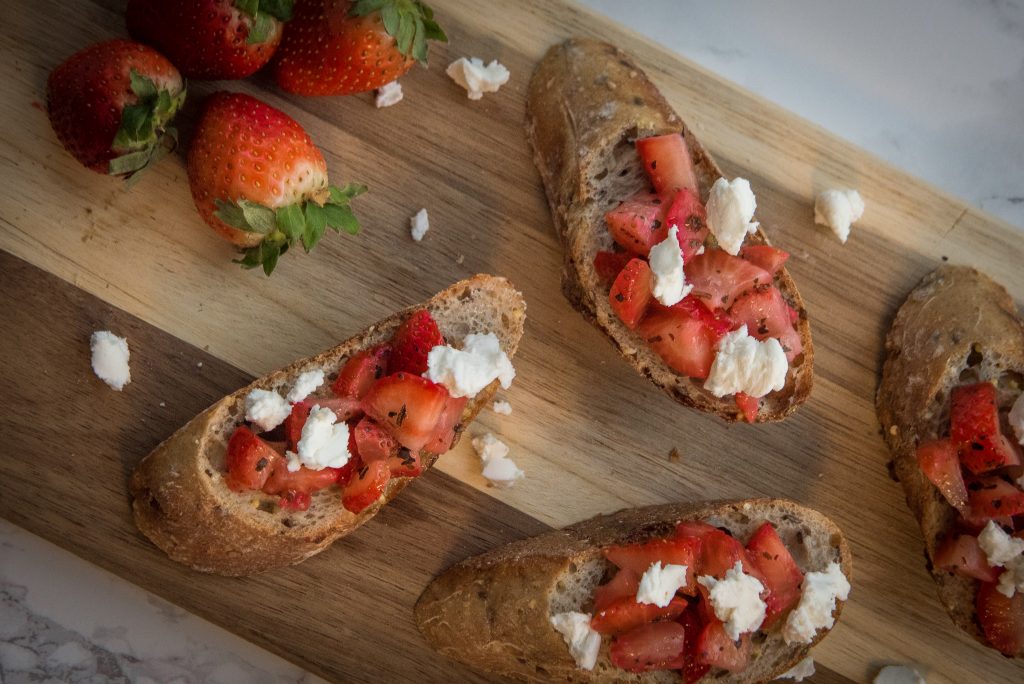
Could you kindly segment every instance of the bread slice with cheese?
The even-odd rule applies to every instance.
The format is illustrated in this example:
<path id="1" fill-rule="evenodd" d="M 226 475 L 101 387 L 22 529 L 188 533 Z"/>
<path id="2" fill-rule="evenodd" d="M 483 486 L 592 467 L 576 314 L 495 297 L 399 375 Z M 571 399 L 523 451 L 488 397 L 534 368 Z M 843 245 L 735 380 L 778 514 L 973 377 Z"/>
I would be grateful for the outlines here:
<path id="1" fill-rule="evenodd" d="M 527 136 L 545 188 L 555 227 L 563 248 L 562 289 L 570 303 L 607 336 L 628 363 L 679 402 L 730 421 L 743 419 L 731 397 L 718 398 L 703 388 L 703 383 L 674 372 L 645 342 L 640 335 L 622 323 L 609 304 L 607 287 L 603 286 L 593 266 L 596 252 L 612 250 L 614 244 L 603 217 L 620 202 L 649 186 L 634 143 L 637 138 L 681 132 L 687 144 L 700 188 L 701 201 L 706 203 L 711 186 L 723 174 L 716 163 L 647 77 L 627 55 L 608 43 L 576 38 L 550 48 L 531 78 L 527 98 Z M 790 274 L 783 268 L 774 281 L 787 303 L 799 313 L 797 328 L 804 351 L 791 362 L 784 388 L 765 396 L 756 421 L 777 421 L 786 417 L 808 398 L 812 387 L 813 349 L 810 327 L 802 299 Z M 763 229 L 746 238 L 746 244 L 769 244 Z"/>
<path id="2" fill-rule="evenodd" d="M 397 312 L 333 348 L 258 379 L 214 404 L 171 436 L 140 462 L 130 480 L 133 513 L 138 528 L 170 557 L 197 570 L 228 575 L 246 575 L 300 562 L 363 524 L 410 483 L 411 477 L 392 477 L 381 499 L 357 515 L 346 509 L 336 485 L 313 493 L 310 508 L 301 512 L 284 510 L 275 505 L 277 498 L 254 491 L 240 493 L 230 490 L 225 483 L 227 442 L 235 427 L 243 421 L 245 397 L 254 389 L 279 390 L 283 395 L 301 373 L 318 369 L 325 372 L 328 386 L 351 355 L 388 340 L 403 321 L 415 310 L 425 309 L 432 314 L 447 342 L 457 347 L 469 333 L 495 333 L 503 350 L 511 359 L 517 350 L 525 319 L 525 304 L 520 293 L 506 280 L 484 274 L 456 283 L 422 304 Z M 460 423 L 467 425 L 492 398 L 499 381 L 495 381 L 467 404 Z M 426 454 L 423 466 L 431 466 L 438 455 Z"/>

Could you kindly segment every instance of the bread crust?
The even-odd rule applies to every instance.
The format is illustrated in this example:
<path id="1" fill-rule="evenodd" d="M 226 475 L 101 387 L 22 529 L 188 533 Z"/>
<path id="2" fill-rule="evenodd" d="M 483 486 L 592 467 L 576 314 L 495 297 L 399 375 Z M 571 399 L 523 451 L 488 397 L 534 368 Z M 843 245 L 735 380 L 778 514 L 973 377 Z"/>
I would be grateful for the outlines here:
<path id="1" fill-rule="evenodd" d="M 671 534 L 680 520 L 701 520 L 726 529 L 743 541 L 766 519 L 776 525 L 803 570 L 823 570 L 831 560 L 839 562 L 845 575 L 852 581 L 852 557 L 843 533 L 827 516 L 785 499 L 755 499 L 742 501 L 717 501 L 662 505 L 623 510 L 600 516 L 543 535 L 514 542 L 456 564 L 433 581 L 422 594 L 415 607 L 416 622 L 428 643 L 442 654 L 482 670 L 504 674 L 524 681 L 619 682 L 679 681 L 678 674 L 664 671 L 636 675 L 612 667 L 607 657 L 608 639 L 604 640 L 597 667 L 592 672 L 577 668 L 561 635 L 549 624 L 553 594 L 579 568 L 600 558 L 601 546 L 638 542 Z M 731 684 L 770 681 L 794 666 L 826 632 L 819 632 L 812 644 L 785 645 L 777 629 L 767 639 L 755 644 L 751 664 L 743 674 L 716 673 L 714 681 Z M 834 616 L 838 618 L 843 606 L 839 601 Z"/>
<path id="2" fill-rule="evenodd" d="M 983 644 L 988 645 L 975 617 L 976 581 L 933 568 L 934 553 L 959 515 L 921 471 L 915 454 L 920 443 L 948 435 L 950 392 L 959 384 L 981 381 L 1001 382 L 1015 374 L 1018 379 L 1024 378 L 1024 324 L 1010 295 L 1003 287 L 975 269 L 945 265 L 927 275 L 908 297 L 896 315 L 886 339 L 886 357 L 876 398 L 877 414 L 893 458 L 891 470 L 903 486 L 906 500 L 919 524 L 924 538 L 928 569 L 937 585 L 939 598 L 955 624 Z"/>
<path id="3" fill-rule="evenodd" d="M 636 333 L 621 323 L 611 308 L 592 264 L 596 251 L 613 247 L 603 216 L 620 200 L 647 185 L 632 141 L 639 137 L 681 132 L 688 145 L 704 203 L 713 182 L 724 174 L 642 71 L 624 53 L 608 43 L 575 38 L 551 48 L 535 70 L 528 88 L 526 129 L 563 251 L 562 291 L 574 308 L 601 330 L 631 365 L 678 402 L 733 422 L 744 418 L 731 399 L 719 399 L 703 389 L 701 382 L 684 377 L 667 366 Z M 786 268 L 776 276 L 776 284 L 789 304 L 799 312 L 798 328 L 804 351 L 791 365 L 785 388 L 764 398 L 756 422 L 782 421 L 809 397 L 813 382 L 813 348 L 810 326 L 802 298 Z M 747 238 L 747 244 L 770 244 L 761 228 Z"/>
<path id="4" fill-rule="evenodd" d="M 391 478 L 381 499 L 357 515 L 344 508 L 336 486 L 315 493 L 310 509 L 305 514 L 263 510 L 260 505 L 274 499 L 257 492 L 235 493 L 226 488 L 221 471 L 228 433 L 241 421 L 245 397 L 254 389 L 284 389 L 303 371 L 323 368 L 330 381 L 350 355 L 387 339 L 412 311 L 425 308 L 433 314 L 447 340 L 457 342 L 472 332 L 495 332 L 510 359 L 516 352 L 525 320 L 525 302 L 507 280 L 482 274 L 455 284 L 421 304 L 399 311 L 337 346 L 311 358 L 303 359 L 259 379 L 216 402 L 168 438 L 138 464 L 129 481 L 133 512 L 138 528 L 173 559 L 200 571 L 236 576 L 253 574 L 303 561 L 360 526 L 409 484 L 413 477 Z M 461 420 L 464 427 L 490 402 L 497 388 L 497 380 L 468 403 Z M 438 457 L 430 454 L 423 465 L 428 469 Z"/>

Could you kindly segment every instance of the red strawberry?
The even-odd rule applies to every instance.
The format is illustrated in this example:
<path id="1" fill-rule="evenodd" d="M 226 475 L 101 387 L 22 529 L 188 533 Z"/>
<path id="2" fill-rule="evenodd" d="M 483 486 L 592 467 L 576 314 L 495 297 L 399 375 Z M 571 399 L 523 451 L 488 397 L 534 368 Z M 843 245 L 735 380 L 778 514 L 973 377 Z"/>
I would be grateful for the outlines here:
<path id="1" fill-rule="evenodd" d="M 273 66 L 277 83 L 284 90 L 303 95 L 343 95 L 373 90 L 395 80 L 407 72 L 416 61 L 427 64 L 427 40 L 447 41 L 445 34 L 434 20 L 432 10 L 419 0 L 303 0 L 296 5 L 294 19 L 288 24 Z"/>
<path id="2" fill-rule="evenodd" d="M 427 371 L 427 356 L 432 348 L 446 343 L 436 323 L 428 311 L 420 310 L 410 315 L 397 331 L 392 340 L 392 352 L 389 364 L 389 373 L 404 372 L 420 375 Z"/>
<path id="3" fill-rule="evenodd" d="M 240 79 L 255 73 L 269 61 L 281 40 L 284 22 L 291 18 L 292 0 L 177 0 L 171 3 L 164 0 L 129 0 L 126 13 L 128 30 L 134 38 L 158 48 L 172 60 L 186 77 L 205 80 Z"/>
<path id="4" fill-rule="evenodd" d="M 244 249 L 244 257 L 236 262 L 247 268 L 261 267 L 269 276 L 280 256 L 300 242 L 307 252 L 318 243 L 327 228 L 357 234 L 359 225 L 349 206 L 350 200 L 367 190 L 365 186 L 352 183 L 340 188 L 328 184 L 325 160 L 304 129 L 288 115 L 250 96 L 239 93 L 218 92 L 206 99 L 189 152 L 188 173 L 193 198 L 203 219 L 224 238 Z"/>
<path id="5" fill-rule="evenodd" d="M 162 157 L 176 145 L 176 131 L 168 125 L 185 100 L 186 94 L 181 76 L 173 64 L 153 49 L 127 40 L 112 40 L 93 45 L 75 54 L 50 73 L 47 91 L 48 111 L 51 124 L 59 140 L 80 163 L 95 171 L 130 178 Z"/>

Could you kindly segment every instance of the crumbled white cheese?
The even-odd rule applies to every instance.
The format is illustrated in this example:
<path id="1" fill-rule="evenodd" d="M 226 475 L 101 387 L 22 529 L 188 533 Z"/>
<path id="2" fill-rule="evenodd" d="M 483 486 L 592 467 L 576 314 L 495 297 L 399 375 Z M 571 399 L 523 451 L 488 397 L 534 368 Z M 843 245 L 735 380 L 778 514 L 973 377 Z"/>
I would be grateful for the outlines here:
<path id="1" fill-rule="evenodd" d="M 512 411 L 512 405 L 507 401 L 499 400 L 493 402 L 492 407 L 493 412 L 500 415 L 511 415 Z"/>
<path id="2" fill-rule="evenodd" d="M 873 680 L 874 684 L 926 684 L 925 678 L 918 673 L 915 669 L 908 666 L 900 665 L 889 665 L 882 668 Z"/>
<path id="3" fill-rule="evenodd" d="M 562 636 L 578 666 L 586 670 L 592 670 L 596 662 L 601 642 L 601 635 L 590 627 L 592 616 L 588 614 L 577 612 L 567 612 L 550 616 L 551 624 Z"/>
<path id="4" fill-rule="evenodd" d="M 687 565 L 669 564 L 662 565 L 661 561 L 656 561 L 645 571 L 641 578 L 636 596 L 636 602 L 640 604 L 653 604 L 662 608 L 668 606 L 678 590 L 686 585 Z"/>
<path id="5" fill-rule="evenodd" d="M 432 381 L 444 385 L 453 397 L 473 397 L 497 378 L 503 388 L 508 389 L 515 376 L 515 371 L 506 353 L 502 350 L 498 339 L 493 333 L 479 334 L 473 333 L 464 338 L 462 350 L 445 345 L 435 346 L 428 354 L 428 370 L 423 376 Z"/>
<path id="6" fill-rule="evenodd" d="M 798 663 L 791 669 L 779 676 L 779 679 L 791 679 L 797 682 L 801 682 L 806 678 L 814 675 L 816 670 L 812 656 L 807 656 Z"/>
<path id="7" fill-rule="evenodd" d="M 391 106 L 400 102 L 403 98 L 403 92 L 401 86 L 397 81 L 393 81 L 382 86 L 375 91 L 375 104 L 376 108 L 382 108 Z"/>
<path id="8" fill-rule="evenodd" d="M 1017 398 L 1009 411 L 1008 418 L 1010 424 L 1020 444 L 1024 445 L 1024 392 Z"/>
<path id="9" fill-rule="evenodd" d="M 716 396 L 720 397 L 741 392 L 755 398 L 763 397 L 770 392 L 781 390 L 785 385 L 788 368 L 788 361 L 779 341 L 773 337 L 763 342 L 748 335 L 746 325 L 724 335 L 717 345 L 717 350 L 704 388 Z"/>
<path id="10" fill-rule="evenodd" d="M 259 427 L 262 432 L 272 430 L 285 421 L 291 411 L 291 405 L 275 391 L 271 391 L 260 389 L 254 389 L 245 397 L 245 419 Z"/>
<path id="11" fill-rule="evenodd" d="M 670 228 L 666 238 L 651 248 L 649 255 L 649 265 L 651 269 L 651 282 L 653 296 L 661 303 L 666 306 L 673 306 L 689 294 L 693 286 L 685 282 L 684 268 L 681 249 L 678 240 L 678 227 L 674 225 Z"/>
<path id="12" fill-rule="evenodd" d="M 509 447 L 491 433 L 486 433 L 472 440 L 472 446 L 482 461 L 482 476 L 496 486 L 502 488 L 508 488 L 525 475 L 508 456 L 509 452 Z"/>
<path id="13" fill-rule="evenodd" d="M 417 242 L 422 241 L 426 233 L 429 229 L 429 220 L 427 211 L 424 207 L 416 213 L 410 220 L 410 231 L 412 239 Z"/>
<path id="14" fill-rule="evenodd" d="M 801 585 L 802 591 L 799 602 L 789 615 L 783 628 L 783 636 L 786 643 L 810 643 L 819 629 L 830 629 L 834 624 L 834 613 L 837 598 L 844 601 L 849 597 L 850 585 L 837 562 L 831 562 L 825 572 L 807 572 Z"/>
<path id="15" fill-rule="evenodd" d="M 480 100 L 484 92 L 495 92 L 509 80 L 510 74 L 507 68 L 500 64 L 497 60 L 492 60 L 486 67 L 480 58 L 473 57 L 468 59 L 460 58 L 449 65 L 446 70 L 447 75 L 467 91 L 468 98 L 472 100 Z"/>
<path id="16" fill-rule="evenodd" d="M 739 639 L 741 634 L 754 631 L 761 626 L 766 614 L 766 603 L 759 597 L 765 586 L 757 579 L 744 573 L 741 561 L 737 561 L 733 567 L 726 571 L 725 577 L 720 580 L 710 576 L 700 576 L 697 581 L 709 590 L 708 598 L 712 605 L 717 618 L 722 621 L 725 631 L 734 641 Z"/>
<path id="17" fill-rule="evenodd" d="M 863 200 L 857 190 L 847 189 L 841 190 L 831 189 L 822 192 L 817 196 L 814 209 L 815 215 L 815 223 L 829 227 L 844 245 L 848 238 L 851 225 L 862 217 L 865 207 Z"/>
<path id="18" fill-rule="evenodd" d="M 317 370 L 304 372 L 299 375 L 286 398 L 288 402 L 295 403 L 299 402 L 303 400 L 324 383 L 325 379 L 324 370 Z"/>
<path id="19" fill-rule="evenodd" d="M 707 223 L 711 233 L 715 236 L 720 247 L 730 255 L 737 255 L 747 234 L 756 232 L 759 223 L 751 221 L 756 208 L 756 201 L 748 180 L 741 178 L 735 178 L 731 182 L 719 177 L 712 186 L 707 204 Z"/>
<path id="20" fill-rule="evenodd" d="M 349 427 L 344 421 L 338 422 L 336 413 L 331 408 L 322 408 L 318 405 L 314 405 L 303 427 L 297 447 L 298 451 L 296 458 L 288 457 L 288 470 L 295 473 L 301 465 L 313 470 L 321 470 L 327 467 L 338 468 L 345 466 L 351 456 L 348 449 L 349 437 Z"/>
<path id="21" fill-rule="evenodd" d="M 92 368 L 97 377 L 103 381 L 116 391 L 122 391 L 124 386 L 131 381 L 129 362 L 130 354 L 126 338 L 115 335 L 109 331 L 104 330 L 93 332 L 90 339 L 91 359 Z"/>
<path id="22" fill-rule="evenodd" d="M 990 520 L 978 536 L 978 542 L 980 547 L 985 554 L 989 565 L 993 567 L 1001 567 L 1005 568 L 999 577 L 997 590 L 1006 597 L 1011 598 L 1018 591 L 1024 591 L 1024 540 L 1011 536 L 1004 531 L 1001 526 Z"/>

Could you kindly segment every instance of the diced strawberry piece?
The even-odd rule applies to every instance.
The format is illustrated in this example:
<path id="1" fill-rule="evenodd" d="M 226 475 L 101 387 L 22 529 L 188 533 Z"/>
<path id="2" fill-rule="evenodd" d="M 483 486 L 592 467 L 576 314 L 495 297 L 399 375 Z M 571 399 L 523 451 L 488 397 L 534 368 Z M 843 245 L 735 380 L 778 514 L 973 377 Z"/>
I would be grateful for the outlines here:
<path id="1" fill-rule="evenodd" d="M 623 570 L 630 570 L 640 578 L 654 562 L 660 561 L 664 564 L 687 565 L 686 585 L 679 590 L 688 595 L 696 595 L 696 566 L 701 552 L 701 543 L 699 539 L 688 537 L 677 537 L 666 539 L 654 539 L 648 542 L 619 546 L 608 547 L 602 550 L 605 558 Z"/>
<path id="2" fill-rule="evenodd" d="M 762 244 L 760 245 L 749 245 L 742 247 L 739 253 L 740 257 L 771 274 L 774 275 L 780 271 L 790 256 L 788 252 L 769 245 Z"/>
<path id="3" fill-rule="evenodd" d="M 227 486 L 234 491 L 260 490 L 270 477 L 276 464 L 283 458 L 273 448 L 244 425 L 240 425 L 233 432 L 228 442 L 226 460 L 228 473 L 226 479 Z"/>
<path id="4" fill-rule="evenodd" d="M 646 312 L 652 299 L 651 271 L 647 262 L 638 258 L 633 258 L 623 269 L 616 278 L 609 293 L 609 304 L 625 325 L 631 329 L 635 329 Z"/>
<path id="5" fill-rule="evenodd" d="M 360 352 L 354 355 L 346 362 L 332 386 L 332 390 L 337 396 L 359 398 L 365 395 L 374 382 L 387 374 L 391 353 L 391 345 L 385 343 Z"/>
<path id="6" fill-rule="evenodd" d="M 703 379 L 708 376 L 715 353 L 716 336 L 709 327 L 683 310 L 674 307 L 654 310 L 639 324 L 638 331 L 645 341 L 664 361 L 672 369 L 686 376 Z"/>
<path id="7" fill-rule="evenodd" d="M 649 178 L 657 194 L 663 197 L 670 197 L 681 189 L 686 189 L 695 194 L 699 191 L 695 172 L 687 145 L 681 134 L 676 133 L 637 139 L 635 144 Z"/>
<path id="8" fill-rule="evenodd" d="M 740 672 L 746 669 L 751 651 L 750 634 L 742 634 L 738 643 L 733 641 L 726 632 L 723 625 L 720 621 L 714 620 L 707 623 L 698 638 L 697 649 L 697 661 L 712 667 L 718 667 L 733 672 Z"/>
<path id="9" fill-rule="evenodd" d="M 629 598 L 634 599 L 639 588 L 640 575 L 629 569 L 620 569 L 610 581 L 596 588 L 594 598 L 594 611 L 599 612 L 620 599 Z"/>
<path id="10" fill-rule="evenodd" d="M 737 392 L 734 397 L 736 405 L 742 413 L 747 423 L 755 423 L 758 415 L 760 399 L 756 397 L 753 397 L 741 392 Z"/>
<path id="11" fill-rule="evenodd" d="M 593 263 L 595 271 L 599 279 L 607 285 L 611 285 L 626 265 L 633 257 L 632 253 L 624 252 L 599 251 L 596 255 Z"/>
<path id="12" fill-rule="evenodd" d="M 682 613 L 687 604 L 686 599 L 674 596 L 668 606 L 661 608 L 654 604 L 642 603 L 637 603 L 634 596 L 627 596 L 612 603 L 594 614 L 591 623 L 593 629 L 602 634 L 616 634 L 659 619 L 673 619 Z"/>
<path id="13" fill-rule="evenodd" d="M 779 290 L 773 286 L 755 288 L 736 300 L 729 310 L 729 314 L 735 326 L 746 325 L 748 334 L 760 340 L 771 338 L 777 338 L 781 344 L 788 360 L 792 361 L 802 350 L 802 340 L 791 322 L 787 305 Z"/>
<path id="14" fill-rule="evenodd" d="M 307 492 L 288 490 L 278 499 L 278 505 L 285 510 L 290 510 L 299 512 L 308 510 L 312 499 L 311 494 Z"/>
<path id="15" fill-rule="evenodd" d="M 265 493 L 274 495 L 278 494 L 283 495 L 289 492 L 304 493 L 308 494 L 325 488 L 337 483 L 341 472 L 340 468 L 326 468 L 319 470 L 313 470 L 304 466 L 293 472 L 289 471 L 285 460 L 281 459 L 277 462 L 272 473 L 262 489 Z"/>
<path id="16" fill-rule="evenodd" d="M 411 451 L 405 447 L 401 447 L 396 454 L 392 455 L 387 461 L 392 477 L 416 477 L 423 473 L 423 460 L 419 453 Z"/>
<path id="17" fill-rule="evenodd" d="M 720 249 L 707 249 L 703 254 L 694 257 L 686 266 L 686 280 L 694 286 L 692 294 L 702 300 L 709 309 L 729 309 L 737 298 L 756 287 L 772 283 L 772 277 L 768 272 L 743 259 L 729 254 Z"/>
<path id="18" fill-rule="evenodd" d="M 677 524 L 676 531 L 676 536 L 681 537 L 687 537 L 702 538 L 709 533 L 719 531 L 717 528 L 707 523 L 696 521 L 682 521 Z"/>
<path id="19" fill-rule="evenodd" d="M 998 591 L 995 583 L 985 582 L 978 588 L 976 603 L 976 614 L 988 643 L 1005 655 L 1012 656 L 1019 655 L 1024 647 L 1024 592 L 1017 592 L 1009 599 Z"/>
<path id="20" fill-rule="evenodd" d="M 944 439 L 924 443 L 919 446 L 917 452 L 918 463 L 925 476 L 937 487 L 949 504 L 953 506 L 962 514 L 967 513 L 968 495 L 961 468 L 958 452 L 948 439 Z"/>
<path id="21" fill-rule="evenodd" d="M 954 388 L 951 395 L 951 424 L 950 441 L 960 450 L 962 463 L 971 473 L 978 474 L 1002 467 L 1021 464 L 1015 450 L 1007 449 L 1001 437 L 995 387 L 992 383 L 984 382 Z"/>
<path id="22" fill-rule="evenodd" d="M 297 445 L 301 437 L 301 432 L 308 418 L 312 405 L 305 402 L 298 402 L 292 405 L 292 409 L 290 414 L 285 420 L 283 427 L 285 434 L 288 449 L 297 453 Z"/>
<path id="23" fill-rule="evenodd" d="M 363 463 L 369 463 L 375 461 L 386 461 L 391 457 L 397 455 L 400 447 L 396 439 L 385 429 L 371 418 L 365 417 L 352 429 L 357 450 Z"/>
<path id="24" fill-rule="evenodd" d="M 765 585 L 769 593 L 765 598 L 766 608 L 766 617 L 762 627 L 767 628 L 799 600 L 804 574 L 798 566 L 771 523 L 765 522 L 751 537 L 747 544 L 747 556 L 763 577 Z"/>
<path id="25" fill-rule="evenodd" d="M 786 307 L 788 316 L 791 323 L 795 328 L 800 318 L 800 314 L 798 310 L 786 303 Z"/>
<path id="26" fill-rule="evenodd" d="M 375 461 L 364 464 L 344 488 L 342 501 L 345 508 L 351 512 L 358 514 L 378 501 L 391 477 L 389 465 L 386 461 Z"/>
<path id="27" fill-rule="evenodd" d="M 413 451 L 418 451 L 430 440 L 444 411 L 449 394 L 444 387 L 417 375 L 400 372 L 377 381 L 363 399 L 363 405 L 367 414 L 391 433 L 401 445 Z"/>
<path id="28" fill-rule="evenodd" d="M 678 228 L 677 239 L 680 245 L 684 263 L 688 263 L 702 248 L 709 232 L 706 220 L 706 212 L 695 193 L 689 190 L 684 189 L 677 192 L 665 212 L 661 227 L 653 233 L 655 244 L 664 240 L 668 235 L 670 229 L 673 225 Z"/>
<path id="29" fill-rule="evenodd" d="M 692 602 L 683 613 L 677 618 L 677 622 L 683 626 L 685 634 L 682 671 L 683 681 L 687 684 L 692 684 L 700 680 L 710 669 L 709 665 L 698 662 L 697 657 L 697 646 L 700 634 L 703 630 L 703 621 L 700 616 L 698 608 Z"/>
<path id="30" fill-rule="evenodd" d="M 723 578 L 727 570 L 731 569 L 738 560 L 742 563 L 744 572 L 753 575 L 762 580 L 760 571 L 753 567 L 743 546 L 738 540 L 721 530 L 716 529 L 703 536 L 699 572 L 700 576 L 709 575 L 719 579 Z"/>
<path id="31" fill-rule="evenodd" d="M 699 298 L 689 295 L 676 304 L 672 308 L 684 311 L 690 316 L 700 321 L 711 331 L 716 341 L 734 328 L 734 323 L 726 311 L 719 309 L 713 311 Z M 663 308 L 657 303 L 658 308 Z"/>
<path id="32" fill-rule="evenodd" d="M 969 535 L 957 535 L 948 537 L 936 551 L 933 560 L 934 567 L 941 570 L 951 571 L 963 576 L 970 577 L 986 582 L 996 582 L 999 572 L 988 565 L 986 556 L 980 548 L 977 537 Z"/>
<path id="33" fill-rule="evenodd" d="M 1008 517 L 1024 514 L 1024 492 L 1014 485 L 998 477 L 988 477 L 978 479 L 969 485 L 968 503 L 969 509 L 966 517 L 968 521 L 982 524 L 989 519 L 999 517 Z"/>
<path id="34" fill-rule="evenodd" d="M 420 375 L 427 371 L 427 358 L 431 348 L 446 343 L 435 321 L 427 310 L 418 310 L 410 315 L 397 330 L 392 340 L 392 351 L 388 368 L 390 374 L 401 372 Z"/>
<path id="35" fill-rule="evenodd" d="M 610 234 L 617 243 L 628 252 L 644 257 L 648 256 L 650 250 L 656 243 L 655 234 L 662 226 L 662 217 L 665 208 L 662 201 L 657 195 L 645 192 L 641 192 L 623 202 L 605 215 Z"/>
<path id="36" fill-rule="evenodd" d="M 643 672 L 651 670 L 677 669 L 682 667 L 685 633 L 683 626 L 674 621 L 644 624 L 616 636 L 610 647 L 610 658 L 613 665 L 621 669 L 633 672 Z"/>
<path id="37" fill-rule="evenodd" d="M 463 413 L 468 402 L 468 397 L 454 397 L 448 396 L 443 410 L 434 431 L 424 448 L 424 452 L 440 455 L 450 450 L 457 434 L 463 427 L 461 422 Z"/>

